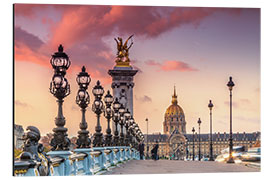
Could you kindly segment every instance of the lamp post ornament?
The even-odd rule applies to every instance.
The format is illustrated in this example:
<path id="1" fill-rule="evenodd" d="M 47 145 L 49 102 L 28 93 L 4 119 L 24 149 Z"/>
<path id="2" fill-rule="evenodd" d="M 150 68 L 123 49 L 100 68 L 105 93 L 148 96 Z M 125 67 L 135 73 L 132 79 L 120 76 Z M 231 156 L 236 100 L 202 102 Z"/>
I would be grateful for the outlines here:
<path id="1" fill-rule="evenodd" d="M 50 143 L 51 147 L 52 145 L 52 150 L 69 150 L 70 141 L 68 137 L 67 136 L 67 130 L 64 126 L 66 122 L 65 118 L 63 115 L 62 105 L 64 101 L 63 99 L 70 94 L 70 86 L 66 78 L 64 77 L 66 73 L 66 71 L 69 67 L 70 66 L 70 62 L 69 58 L 67 54 L 63 52 L 63 46 L 60 44 L 58 48 L 58 52 L 55 52 L 52 56 L 50 62 L 54 70 L 54 74 L 52 78 L 52 80 L 50 84 L 50 93 L 54 95 L 57 99 L 58 105 L 58 114 L 56 118 L 55 119 L 55 124 L 57 127 L 53 129 L 54 135 L 53 133 L 53 138 Z"/>
<path id="2" fill-rule="evenodd" d="M 79 128 L 80 126 L 80 131 L 78 131 L 78 138 L 76 143 L 78 148 L 89 148 L 90 146 L 91 141 L 89 137 L 89 132 L 90 131 L 86 130 L 88 126 L 86 120 L 85 121 L 85 116 L 86 108 L 87 108 L 90 101 L 90 97 L 87 91 L 88 87 L 89 84 L 91 80 L 89 75 L 86 71 L 85 66 L 84 67 L 83 65 L 82 70 L 78 75 L 76 79 L 77 82 L 79 86 L 79 89 L 76 98 L 76 102 L 81 109 L 82 113 L 82 118 Z"/>

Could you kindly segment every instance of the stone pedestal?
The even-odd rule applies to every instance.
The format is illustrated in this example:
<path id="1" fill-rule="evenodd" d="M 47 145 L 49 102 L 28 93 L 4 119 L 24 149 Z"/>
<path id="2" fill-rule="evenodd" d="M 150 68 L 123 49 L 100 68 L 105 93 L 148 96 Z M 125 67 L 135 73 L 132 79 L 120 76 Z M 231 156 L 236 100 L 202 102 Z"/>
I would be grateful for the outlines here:
<path id="1" fill-rule="evenodd" d="M 139 70 L 135 70 L 130 66 L 115 66 L 113 69 L 108 71 L 108 73 L 112 78 L 112 84 L 111 86 L 113 90 L 113 97 L 115 98 L 117 97 L 120 103 L 124 103 L 125 107 L 130 111 L 131 115 L 133 115 L 133 89 L 134 85 L 133 78 L 136 74 L 138 71 Z M 115 130 L 115 126 L 113 123 L 113 130 Z M 119 125 L 118 129 L 118 131 L 120 127 Z M 125 96 L 126 98 L 122 97 Z"/>

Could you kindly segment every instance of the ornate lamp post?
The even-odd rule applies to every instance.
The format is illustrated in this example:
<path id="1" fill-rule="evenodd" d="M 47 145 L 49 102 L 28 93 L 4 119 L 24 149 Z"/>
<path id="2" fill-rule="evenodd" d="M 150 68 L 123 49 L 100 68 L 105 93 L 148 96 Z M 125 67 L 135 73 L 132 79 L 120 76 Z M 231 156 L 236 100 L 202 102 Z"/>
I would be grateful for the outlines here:
<path id="1" fill-rule="evenodd" d="M 81 109 L 82 113 L 82 119 L 79 127 L 82 130 L 78 131 L 78 138 L 76 143 L 79 149 L 80 148 L 89 148 L 90 146 L 91 141 L 89 137 L 89 132 L 90 131 L 86 130 L 88 126 L 86 120 L 85 121 L 85 116 L 86 108 L 87 108 L 90 101 L 90 97 L 87 91 L 88 86 L 91 80 L 89 74 L 84 70 L 86 70 L 84 66 L 83 65 L 82 70 L 78 75 L 76 80 L 79 86 L 79 89 L 76 98 L 76 102 Z"/>
<path id="2" fill-rule="evenodd" d="M 139 128 L 137 124 L 136 125 L 134 129 L 135 129 L 135 137 L 136 139 L 135 144 L 135 148 L 138 149 L 138 144 L 139 140 L 138 136 L 139 132 Z"/>
<path id="3" fill-rule="evenodd" d="M 230 130 L 229 145 L 229 158 L 227 162 L 228 163 L 234 163 L 234 161 L 232 155 L 233 145 L 232 130 L 232 91 L 234 84 L 233 80 L 232 82 L 232 77 L 229 77 L 229 82 L 227 84 L 228 87 L 230 92 Z"/>
<path id="4" fill-rule="evenodd" d="M 95 97 L 95 98 L 94 102 L 92 106 L 92 110 L 97 116 L 97 124 L 95 128 L 95 132 L 96 131 L 94 135 L 93 146 L 95 147 L 99 147 L 103 146 L 103 135 L 101 131 L 102 129 L 100 125 L 100 115 L 103 111 L 104 105 L 103 107 L 102 97 L 104 93 L 104 90 L 102 86 L 100 85 L 100 81 L 97 81 L 97 83 L 93 89 L 92 92 Z"/>
<path id="5" fill-rule="evenodd" d="M 147 138 L 146 136 L 147 140 L 147 147 L 146 154 L 146 158 L 149 158 L 149 153 L 148 155 L 149 150 L 148 141 L 148 118 L 145 119 L 147 120 L 145 120 L 147 124 Z"/>
<path id="6" fill-rule="evenodd" d="M 209 100 L 209 104 L 208 105 L 210 112 L 210 156 L 209 161 L 214 161 L 213 154 L 213 149 L 212 134 L 212 109 L 214 105 L 213 105 L 211 100 Z"/>
<path id="7" fill-rule="evenodd" d="M 118 98 L 115 98 L 114 102 L 113 103 L 113 109 L 114 111 L 113 120 L 115 124 L 115 128 L 113 140 L 113 144 L 116 146 L 120 145 L 119 144 L 118 128 L 119 116 L 120 116 L 119 113 L 119 109 L 121 105 L 118 100 Z"/>
<path id="8" fill-rule="evenodd" d="M 124 136 L 123 127 L 125 122 L 124 121 L 124 115 L 125 109 L 123 104 L 122 103 L 119 109 L 120 117 L 119 125 L 120 123 L 120 145 L 123 146 L 124 144 Z"/>
<path id="9" fill-rule="evenodd" d="M 132 128 L 132 133 L 133 137 L 132 142 L 132 146 L 135 147 L 136 143 L 136 130 L 138 126 L 137 123 L 134 122 Z"/>
<path id="10" fill-rule="evenodd" d="M 192 159 L 194 162 L 195 158 L 195 153 L 194 140 L 194 134 L 195 130 L 193 126 L 192 130 L 193 136 L 192 135 L 193 139 L 193 154 Z"/>
<path id="11" fill-rule="evenodd" d="M 107 128 L 105 138 L 105 146 L 111 146 L 112 144 L 112 138 L 110 125 L 110 121 L 112 117 L 112 112 L 111 105 L 113 101 L 113 99 L 112 95 L 111 95 L 109 90 L 108 89 L 106 96 L 104 97 L 104 101 L 106 105 L 106 110 L 105 108 L 104 114 L 107 120 Z"/>
<path id="12" fill-rule="evenodd" d="M 64 127 L 66 120 L 65 122 L 65 118 L 63 115 L 62 105 L 64 101 L 63 99 L 70 94 L 70 86 L 66 78 L 64 77 L 66 73 L 66 71 L 69 67 L 70 66 L 70 62 L 69 58 L 67 54 L 63 52 L 63 46 L 60 44 L 58 48 L 58 52 L 55 52 L 52 56 L 50 62 L 54 70 L 54 75 L 50 84 L 50 92 L 57 98 L 58 106 L 58 114 L 56 118 L 55 119 L 55 123 L 57 127 L 53 129 L 54 135 L 53 133 L 53 138 L 50 143 L 51 147 L 52 145 L 52 150 L 69 150 L 70 141 L 67 136 L 67 128 Z"/>
<path id="13" fill-rule="evenodd" d="M 129 121 L 128 133 L 129 137 L 129 144 L 132 145 L 132 135 L 131 137 L 132 133 L 132 130 L 134 122 L 135 122 L 133 117 L 132 115 Z"/>
<path id="14" fill-rule="evenodd" d="M 201 122 L 200 117 L 197 122 L 199 126 L 199 162 L 201 159 L 201 155 L 200 142 L 200 126 Z"/>
<path id="15" fill-rule="evenodd" d="M 130 140 L 129 135 L 130 137 L 129 132 L 128 128 L 129 129 L 131 115 L 128 109 L 127 109 L 125 113 L 124 112 L 125 121 L 125 125 L 124 123 L 126 131 L 125 144 L 127 146 L 129 146 L 129 138 Z"/>

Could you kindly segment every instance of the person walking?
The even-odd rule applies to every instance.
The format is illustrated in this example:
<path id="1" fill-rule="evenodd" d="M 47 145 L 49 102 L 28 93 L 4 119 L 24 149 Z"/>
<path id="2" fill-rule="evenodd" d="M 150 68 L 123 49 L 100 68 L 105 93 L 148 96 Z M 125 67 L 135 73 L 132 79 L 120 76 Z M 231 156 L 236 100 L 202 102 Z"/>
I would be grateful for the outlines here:
<path id="1" fill-rule="evenodd" d="M 142 142 L 140 142 L 139 146 L 140 160 L 143 160 L 144 154 L 144 143 Z"/>
<path id="2" fill-rule="evenodd" d="M 160 159 L 158 157 L 157 151 L 158 153 L 159 144 L 158 146 L 158 141 L 156 141 L 156 143 L 151 151 L 152 157 L 152 159 L 156 161 L 156 160 Z"/>

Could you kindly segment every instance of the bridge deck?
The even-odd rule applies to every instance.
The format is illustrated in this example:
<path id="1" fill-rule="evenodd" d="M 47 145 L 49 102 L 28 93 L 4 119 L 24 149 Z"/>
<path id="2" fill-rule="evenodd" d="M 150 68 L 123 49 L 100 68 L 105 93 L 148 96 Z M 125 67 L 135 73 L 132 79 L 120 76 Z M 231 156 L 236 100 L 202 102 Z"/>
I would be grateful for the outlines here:
<path id="1" fill-rule="evenodd" d="M 196 161 L 192 162 L 193 161 L 178 161 L 160 160 L 156 161 L 150 160 L 133 160 L 128 162 L 105 173 L 104 174 L 140 174 L 157 174 L 180 173 L 200 173 L 223 172 L 259 172 L 260 170 L 259 168 L 249 167 L 245 166 L 241 164 L 230 164 L 215 162 L 210 162 L 204 161 L 200 162 Z"/>

